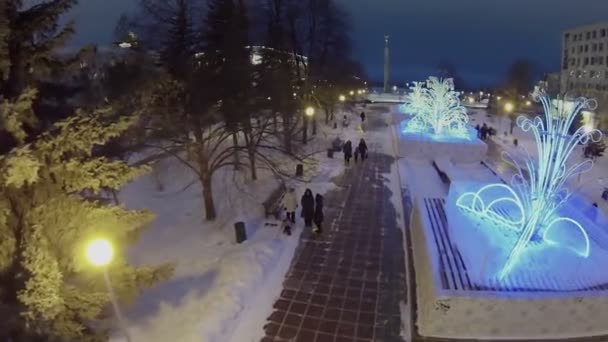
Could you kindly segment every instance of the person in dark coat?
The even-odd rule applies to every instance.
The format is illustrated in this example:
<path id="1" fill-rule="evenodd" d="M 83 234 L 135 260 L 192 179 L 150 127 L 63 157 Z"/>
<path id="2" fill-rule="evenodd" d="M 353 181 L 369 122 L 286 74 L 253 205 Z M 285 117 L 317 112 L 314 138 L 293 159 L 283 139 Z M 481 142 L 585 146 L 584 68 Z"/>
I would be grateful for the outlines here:
<path id="1" fill-rule="evenodd" d="M 366 116 L 364 112 L 361 112 L 360 117 L 361 117 L 361 121 L 362 123 L 365 122 Z"/>
<path id="2" fill-rule="evenodd" d="M 477 137 L 480 138 L 481 138 L 480 128 L 481 130 L 481 128 L 479 124 L 478 123 L 475 127 L 475 128 L 477 132 Z"/>
<path id="3" fill-rule="evenodd" d="M 304 219 L 306 228 L 311 228 L 315 212 L 315 206 L 313 194 L 311 190 L 307 189 L 301 199 L 302 211 L 301 215 Z"/>
<path id="4" fill-rule="evenodd" d="M 480 130 L 481 134 L 481 138 L 484 142 L 487 138 L 488 132 L 489 129 L 485 122 Z"/>
<path id="5" fill-rule="evenodd" d="M 317 194 L 315 198 L 314 222 L 314 223 L 316 227 L 313 230 L 314 233 L 321 234 L 322 232 L 322 224 L 324 220 L 323 205 L 323 196 L 319 194 Z"/>
<path id="6" fill-rule="evenodd" d="M 358 147 L 359 151 L 359 152 L 361 155 L 361 160 L 363 161 L 367 158 L 367 154 L 368 148 L 364 139 L 361 139 Z"/>
<path id="7" fill-rule="evenodd" d="M 347 165 L 349 164 L 353 154 L 352 142 L 350 140 L 346 142 L 343 148 L 344 155 L 345 161 Z"/>
<path id="8" fill-rule="evenodd" d="M 354 162 L 357 163 L 358 161 L 360 152 L 359 151 L 359 147 L 357 146 L 354 151 Z"/>

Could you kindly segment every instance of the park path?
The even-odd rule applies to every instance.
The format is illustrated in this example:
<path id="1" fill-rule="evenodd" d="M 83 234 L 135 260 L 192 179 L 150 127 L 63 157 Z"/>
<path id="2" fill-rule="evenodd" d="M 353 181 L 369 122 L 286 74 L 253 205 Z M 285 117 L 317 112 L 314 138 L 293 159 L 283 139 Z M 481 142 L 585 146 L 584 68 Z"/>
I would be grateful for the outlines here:
<path id="1" fill-rule="evenodd" d="M 390 173 L 394 158 L 381 153 L 370 153 L 370 158 L 363 163 L 351 165 L 342 176 L 335 180 L 339 188 L 325 195 L 325 231 L 323 237 L 313 238 L 309 232 L 304 232 L 290 269 L 284 282 L 284 287 L 264 328 L 265 336 L 261 342 L 277 341 L 316 342 L 401 342 L 401 327 L 400 304 L 406 301 L 406 281 L 403 236 L 396 210 L 391 202 L 392 189 L 387 186 L 385 177 Z"/>

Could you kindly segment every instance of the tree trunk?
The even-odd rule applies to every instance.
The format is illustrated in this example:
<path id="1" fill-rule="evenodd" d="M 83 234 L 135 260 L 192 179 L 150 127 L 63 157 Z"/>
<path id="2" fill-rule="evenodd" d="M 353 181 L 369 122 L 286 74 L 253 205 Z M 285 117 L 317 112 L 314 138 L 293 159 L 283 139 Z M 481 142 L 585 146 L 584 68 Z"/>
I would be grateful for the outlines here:
<path id="1" fill-rule="evenodd" d="M 302 144 L 305 145 L 307 144 L 308 136 L 308 119 L 304 115 L 303 121 L 302 140 Z"/>
<path id="2" fill-rule="evenodd" d="M 286 151 L 289 155 L 292 151 L 291 120 L 289 119 L 291 119 L 288 114 L 283 114 L 283 118 L 282 122 L 283 128 L 283 143 L 285 151 Z"/>
<path id="3" fill-rule="evenodd" d="M 237 171 L 240 169 L 239 147 L 238 138 L 237 134 L 238 134 L 236 130 L 235 130 L 232 135 L 233 145 L 235 149 L 234 156 L 234 170 Z"/>
<path id="4" fill-rule="evenodd" d="M 200 180 L 202 185 L 203 190 L 202 190 L 204 205 L 205 214 L 206 220 L 212 221 L 217 217 L 213 195 L 212 188 L 211 175 L 207 172 L 203 172 Z"/>
<path id="5" fill-rule="evenodd" d="M 315 136 L 316 136 L 317 132 L 317 120 L 315 116 L 312 120 L 312 135 Z"/>
<path id="6" fill-rule="evenodd" d="M 251 179 L 255 181 L 256 179 L 257 181 L 256 159 L 256 155 L 254 146 L 248 146 L 248 151 L 250 166 Z"/>

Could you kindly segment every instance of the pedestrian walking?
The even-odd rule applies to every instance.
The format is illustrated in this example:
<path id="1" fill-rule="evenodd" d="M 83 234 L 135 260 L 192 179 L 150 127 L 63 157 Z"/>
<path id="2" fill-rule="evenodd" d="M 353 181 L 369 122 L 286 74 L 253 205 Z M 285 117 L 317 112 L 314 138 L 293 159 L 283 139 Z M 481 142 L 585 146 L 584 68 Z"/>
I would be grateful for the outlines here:
<path id="1" fill-rule="evenodd" d="M 354 151 L 354 162 L 357 163 L 358 161 L 360 152 L 359 151 L 359 147 L 357 146 Z"/>
<path id="2" fill-rule="evenodd" d="M 349 165 L 351 159 L 353 154 L 352 142 L 350 140 L 346 142 L 343 148 L 344 156 L 346 165 Z"/>
<path id="3" fill-rule="evenodd" d="M 481 138 L 481 134 L 480 130 L 481 128 L 479 124 L 478 123 L 475 127 L 477 133 L 477 137 L 480 138 Z"/>
<path id="4" fill-rule="evenodd" d="M 363 122 L 364 124 L 366 117 L 366 116 L 364 112 L 361 112 L 360 116 L 362 124 Z"/>
<path id="5" fill-rule="evenodd" d="M 311 190 L 307 189 L 301 199 L 302 211 L 301 215 L 304 219 L 305 223 L 305 227 L 310 228 L 312 227 L 313 217 L 314 219 L 315 206 L 313 194 Z"/>
<path id="6" fill-rule="evenodd" d="M 317 234 L 321 234 L 323 230 L 322 228 L 323 220 L 324 222 L 323 203 L 324 199 L 322 195 L 318 194 L 317 194 L 315 198 L 315 202 L 314 221 L 315 227 L 313 231 L 313 232 Z"/>
<path id="7" fill-rule="evenodd" d="M 487 138 L 488 132 L 488 127 L 485 122 L 481 128 L 481 138 L 484 142 Z"/>
<path id="8" fill-rule="evenodd" d="M 361 139 L 358 148 L 360 155 L 361 153 L 361 157 L 362 163 L 367 157 L 368 148 L 364 139 Z"/>
<path id="9" fill-rule="evenodd" d="M 298 206 L 298 204 L 295 190 L 294 188 L 290 188 L 284 197 L 283 202 L 284 209 L 286 213 L 287 219 L 291 221 L 292 224 L 295 224 L 295 213 Z"/>

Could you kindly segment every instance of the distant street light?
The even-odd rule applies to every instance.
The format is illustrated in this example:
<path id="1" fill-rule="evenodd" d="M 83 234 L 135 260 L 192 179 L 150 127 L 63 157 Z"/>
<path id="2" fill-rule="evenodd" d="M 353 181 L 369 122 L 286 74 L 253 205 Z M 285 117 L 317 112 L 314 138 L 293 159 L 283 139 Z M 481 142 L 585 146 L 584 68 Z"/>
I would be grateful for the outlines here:
<path id="1" fill-rule="evenodd" d="M 312 107 L 307 107 L 305 111 L 305 115 L 308 117 L 313 117 L 315 113 L 315 109 Z"/>
<path id="2" fill-rule="evenodd" d="M 339 95 L 339 101 L 341 102 L 345 102 L 346 100 L 346 96 L 342 95 Z"/>
<path id="3" fill-rule="evenodd" d="M 497 100 L 499 101 L 503 99 L 502 98 L 501 96 L 497 96 Z"/>
<path id="4" fill-rule="evenodd" d="M 109 276 L 107 267 L 111 262 L 114 256 L 114 252 L 112 244 L 108 240 L 102 239 L 97 239 L 89 243 L 86 249 L 86 257 L 92 265 L 102 268 L 105 282 L 115 314 L 116 318 L 123 333 L 127 341 L 131 342 L 131 339 L 127 329 L 111 282 Z"/>
<path id="5" fill-rule="evenodd" d="M 482 91 L 480 91 L 479 95 L 480 93 L 480 97 L 483 97 L 484 96 L 484 92 Z"/>
<path id="6" fill-rule="evenodd" d="M 504 107 L 505 111 L 509 113 L 510 113 L 514 110 L 514 106 L 511 102 L 507 102 Z"/>
<path id="7" fill-rule="evenodd" d="M 352 96 L 354 96 L 355 92 L 351 90 L 349 94 Z"/>
<path id="8" fill-rule="evenodd" d="M 473 97 L 469 97 L 468 99 L 469 103 L 472 103 L 470 104 L 474 103 L 474 98 Z"/>
<path id="9" fill-rule="evenodd" d="M 526 106 L 531 106 L 532 105 L 531 101 L 526 101 Z"/>

